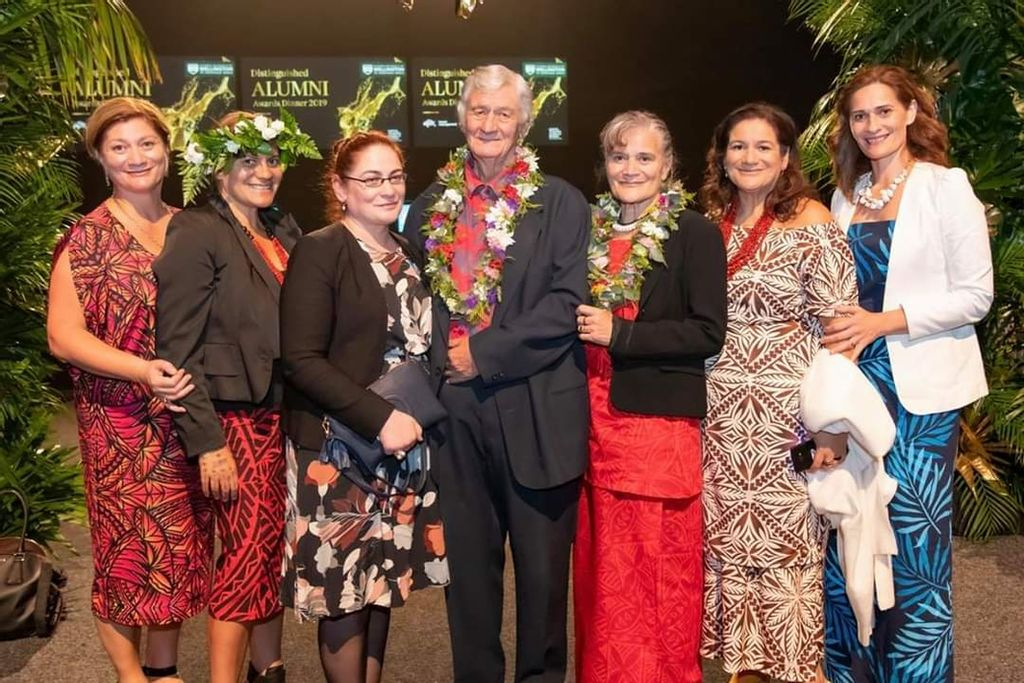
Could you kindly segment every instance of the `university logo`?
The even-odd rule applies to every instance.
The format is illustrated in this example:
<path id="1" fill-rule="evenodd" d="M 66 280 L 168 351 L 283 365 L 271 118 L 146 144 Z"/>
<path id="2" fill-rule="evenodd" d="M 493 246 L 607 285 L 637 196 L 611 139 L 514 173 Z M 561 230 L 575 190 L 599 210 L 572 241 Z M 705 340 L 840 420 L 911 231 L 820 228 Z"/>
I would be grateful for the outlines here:
<path id="1" fill-rule="evenodd" d="M 187 75 L 192 76 L 198 75 L 200 71 L 200 64 L 192 62 L 188 62 L 186 65 L 186 71 Z"/>

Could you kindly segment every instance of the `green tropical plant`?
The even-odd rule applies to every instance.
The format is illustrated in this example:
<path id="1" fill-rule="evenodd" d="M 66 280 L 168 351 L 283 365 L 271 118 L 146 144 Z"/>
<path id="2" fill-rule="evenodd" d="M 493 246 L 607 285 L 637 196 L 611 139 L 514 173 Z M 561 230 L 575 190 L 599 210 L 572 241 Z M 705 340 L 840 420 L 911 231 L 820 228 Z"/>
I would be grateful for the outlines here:
<path id="1" fill-rule="evenodd" d="M 69 152 L 77 141 L 68 107 L 73 97 L 88 81 L 128 68 L 145 79 L 157 76 L 156 63 L 140 25 L 122 0 L 0 0 L 0 245 L 0 406 L 0 488 L 14 487 L 24 492 L 31 506 L 30 535 L 46 544 L 59 539 L 58 517 L 81 509 L 81 483 L 75 467 L 67 464 L 67 449 L 44 447 L 47 426 L 61 399 L 48 382 L 56 368 L 47 352 L 45 332 L 45 296 L 52 250 L 62 227 L 81 200 L 76 164 Z M 0 501 L 0 528 L 6 530 L 15 506 L 9 501 Z"/>
<path id="2" fill-rule="evenodd" d="M 962 411 L 962 433 L 956 467 L 960 475 L 955 484 L 955 531 L 976 539 L 1021 531 L 1024 508 L 1024 344 L 1024 10 L 1024 0 L 790 0 L 790 17 L 804 22 L 814 34 L 816 46 L 830 48 L 841 57 L 841 67 L 832 90 L 819 100 L 801 141 L 806 171 L 820 185 L 827 181 L 829 170 L 827 138 L 835 122 L 833 108 L 838 90 L 859 66 L 876 62 L 905 65 L 937 93 L 940 113 L 949 130 L 951 158 L 970 175 L 975 191 L 988 209 L 996 283 L 995 298 L 991 311 L 978 327 L 991 394 Z"/>

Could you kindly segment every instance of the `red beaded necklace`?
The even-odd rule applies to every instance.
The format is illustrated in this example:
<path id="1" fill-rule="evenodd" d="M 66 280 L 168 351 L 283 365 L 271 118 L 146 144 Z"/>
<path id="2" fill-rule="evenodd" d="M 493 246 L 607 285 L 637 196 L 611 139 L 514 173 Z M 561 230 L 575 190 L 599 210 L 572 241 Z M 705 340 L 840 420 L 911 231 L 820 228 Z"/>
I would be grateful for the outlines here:
<path id="1" fill-rule="evenodd" d="M 288 254 L 283 247 L 278 239 L 274 236 L 262 237 L 258 237 L 245 225 L 240 222 L 239 223 L 243 230 L 253 243 L 270 269 L 275 278 L 279 284 L 283 284 L 284 277 L 288 262 Z M 268 249 L 272 249 L 282 267 L 278 267 Z"/>
<path id="2" fill-rule="evenodd" d="M 774 214 L 766 208 L 736 253 L 727 262 L 727 279 L 731 279 L 735 273 L 745 266 L 756 252 L 775 219 Z M 737 202 L 732 202 L 722 219 L 719 226 L 727 249 L 734 225 L 737 211 Z"/>

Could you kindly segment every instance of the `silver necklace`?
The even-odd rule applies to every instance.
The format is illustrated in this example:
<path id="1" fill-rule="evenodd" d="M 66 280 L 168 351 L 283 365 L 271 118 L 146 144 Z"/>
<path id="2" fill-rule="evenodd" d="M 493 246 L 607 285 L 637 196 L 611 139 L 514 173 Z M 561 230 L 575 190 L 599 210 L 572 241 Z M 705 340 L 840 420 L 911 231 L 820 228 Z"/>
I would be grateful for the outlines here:
<path id="1" fill-rule="evenodd" d="M 873 179 L 871 172 L 863 174 L 858 181 L 855 192 L 857 203 L 871 210 L 878 211 L 885 207 L 895 195 L 899 186 L 906 180 L 913 165 L 912 161 L 891 181 L 889 185 L 880 191 L 878 197 L 873 196 L 871 190 Z"/>

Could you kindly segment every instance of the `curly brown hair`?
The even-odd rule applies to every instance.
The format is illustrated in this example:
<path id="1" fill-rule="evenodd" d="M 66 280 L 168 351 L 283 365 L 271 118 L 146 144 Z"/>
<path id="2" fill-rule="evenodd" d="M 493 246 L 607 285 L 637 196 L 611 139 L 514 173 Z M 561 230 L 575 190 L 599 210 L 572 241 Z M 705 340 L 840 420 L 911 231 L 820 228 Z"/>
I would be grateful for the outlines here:
<path id="1" fill-rule="evenodd" d="M 880 83 L 892 89 L 897 98 L 905 108 L 916 102 L 917 112 L 915 120 L 907 128 L 907 145 L 914 158 L 944 166 L 949 166 L 947 128 L 937 117 L 935 101 L 931 93 L 919 83 L 908 70 L 900 66 L 880 64 L 863 67 L 857 71 L 840 92 L 836 104 L 836 123 L 829 141 L 832 156 L 833 178 L 836 186 L 852 202 L 854 186 L 859 176 L 870 170 L 870 162 L 862 152 L 851 132 L 849 119 L 852 96 L 859 90 L 874 83 Z"/>
<path id="2" fill-rule="evenodd" d="M 403 169 L 405 165 L 405 158 L 400 146 L 385 133 L 374 130 L 357 132 L 345 138 L 338 139 L 333 145 L 329 160 L 321 179 L 321 185 L 326 208 L 325 213 L 327 220 L 332 223 L 343 220 L 345 215 L 344 209 L 333 190 L 332 183 L 334 179 L 349 175 L 358 155 L 363 151 L 375 145 L 383 145 L 391 149 L 397 156 Z"/>
<path id="3" fill-rule="evenodd" d="M 716 221 L 720 220 L 736 197 L 737 189 L 726 173 L 724 165 L 725 154 L 733 128 L 742 121 L 753 119 L 763 120 L 772 127 L 783 154 L 788 155 L 789 163 L 780 175 L 774 187 L 765 200 L 765 210 L 770 211 L 778 219 L 784 221 L 794 217 L 805 199 L 817 199 L 817 193 L 802 174 L 797 141 L 797 128 L 792 118 L 780 108 L 765 102 L 746 103 L 729 113 L 715 128 L 707 154 L 704 181 L 699 193 L 701 203 L 710 218 Z"/>

